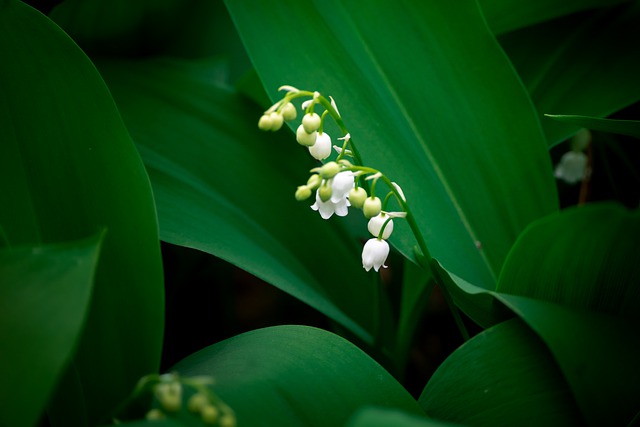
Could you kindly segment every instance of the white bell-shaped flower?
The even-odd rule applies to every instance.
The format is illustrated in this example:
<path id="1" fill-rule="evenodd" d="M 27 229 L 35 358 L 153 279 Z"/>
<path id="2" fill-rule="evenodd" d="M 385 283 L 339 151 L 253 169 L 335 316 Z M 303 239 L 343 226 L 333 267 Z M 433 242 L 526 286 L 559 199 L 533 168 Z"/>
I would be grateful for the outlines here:
<path id="1" fill-rule="evenodd" d="M 311 155 L 315 158 L 319 160 L 323 160 L 327 158 L 331 153 L 332 144 L 330 136 L 325 132 L 321 133 L 318 133 L 316 137 L 315 144 L 309 147 L 309 151 Z"/>
<path id="2" fill-rule="evenodd" d="M 564 181 L 570 184 L 574 184 L 584 179 L 587 173 L 587 168 L 588 158 L 586 154 L 580 151 L 573 151 L 573 150 L 564 154 L 555 169 L 555 177 Z"/>
<path id="3" fill-rule="evenodd" d="M 379 271 L 380 267 L 386 268 L 385 262 L 390 250 L 388 243 L 384 240 L 380 240 L 376 238 L 372 238 L 367 241 L 363 249 L 362 258 L 363 267 L 367 272 L 373 267 L 376 272 Z"/>
<path id="4" fill-rule="evenodd" d="M 387 224 L 384 229 L 383 235 L 381 237 L 385 240 L 389 238 L 393 230 L 393 220 L 391 220 L 389 215 L 382 212 L 376 216 L 371 218 L 368 223 L 368 230 L 374 237 L 378 237 L 383 226 L 386 221 L 389 220 Z"/>
<path id="5" fill-rule="evenodd" d="M 316 201 L 311 207 L 314 211 L 318 211 L 323 219 L 329 219 L 334 213 L 338 216 L 342 217 L 348 215 L 348 208 L 350 204 L 347 198 L 340 199 L 338 202 L 333 202 L 331 197 L 326 202 L 321 200 L 319 189 L 316 193 Z"/>
<path id="6" fill-rule="evenodd" d="M 355 181 L 353 173 L 349 171 L 339 172 L 333 179 L 332 184 L 332 191 L 331 202 L 337 203 L 341 200 L 346 199 L 350 191 L 355 185 Z"/>

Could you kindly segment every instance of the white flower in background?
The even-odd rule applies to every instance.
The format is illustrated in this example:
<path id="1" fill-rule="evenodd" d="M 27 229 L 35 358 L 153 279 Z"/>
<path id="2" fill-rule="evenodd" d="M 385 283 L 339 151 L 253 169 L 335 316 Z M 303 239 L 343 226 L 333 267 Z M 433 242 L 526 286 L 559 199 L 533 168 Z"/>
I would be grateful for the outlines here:
<path id="1" fill-rule="evenodd" d="M 382 212 L 376 216 L 371 218 L 368 223 L 368 230 L 374 237 L 378 237 L 383 226 L 386 221 L 389 220 L 387 224 L 384 229 L 383 235 L 381 237 L 385 240 L 389 238 L 393 230 L 393 221 L 390 216 L 383 212 Z"/>
<path id="2" fill-rule="evenodd" d="M 573 150 L 564 154 L 555 169 L 555 177 L 564 181 L 570 184 L 574 184 L 584 179 L 587 173 L 587 168 L 588 158 L 586 154 L 581 151 L 573 151 Z"/>
<path id="3" fill-rule="evenodd" d="M 318 133 L 315 142 L 313 146 L 309 147 L 309 151 L 312 156 L 318 160 L 323 160 L 327 158 L 331 153 L 332 144 L 330 136 L 325 132 L 321 133 Z"/>
<path id="4" fill-rule="evenodd" d="M 320 188 L 316 193 L 316 201 L 311 207 L 314 211 L 318 211 L 323 219 L 329 219 L 334 213 L 338 216 L 346 216 L 348 213 L 348 209 L 350 203 L 347 197 L 351 188 L 353 188 L 355 183 L 353 173 L 348 171 L 336 174 L 331 180 L 331 196 L 325 201 L 323 201 L 320 192 Z"/>
<path id="5" fill-rule="evenodd" d="M 384 264 L 389 253 L 389 246 L 387 242 L 376 238 L 372 238 L 366 242 L 363 249 L 362 258 L 363 267 L 367 272 L 373 267 L 376 272 L 379 271 L 380 267 L 387 268 Z"/>

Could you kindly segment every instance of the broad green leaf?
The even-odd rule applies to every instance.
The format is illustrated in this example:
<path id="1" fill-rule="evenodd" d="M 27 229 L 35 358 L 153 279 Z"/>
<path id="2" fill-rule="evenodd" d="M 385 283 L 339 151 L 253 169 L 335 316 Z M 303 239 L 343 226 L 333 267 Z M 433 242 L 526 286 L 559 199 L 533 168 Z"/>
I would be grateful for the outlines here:
<path id="1" fill-rule="evenodd" d="M 381 170 L 402 187 L 431 252 L 447 269 L 485 288 L 492 288 L 505 256 L 516 237 L 527 223 L 557 209 L 554 183 L 545 143 L 531 103 L 507 59 L 485 24 L 475 1 L 439 2 L 374 2 L 365 7 L 355 2 L 328 1 L 257 3 L 228 0 L 227 5 L 254 65 L 268 92 L 275 98 L 275 89 L 284 83 L 334 96 L 351 135 L 367 165 Z M 403 222 L 399 222 L 391 241 L 406 256 L 412 258 L 415 241 Z"/>
<path id="2" fill-rule="evenodd" d="M 489 26 L 495 34 L 501 34 L 535 24 L 581 11 L 598 8 L 616 5 L 628 0 L 567 0 L 560 2 L 553 0 L 540 0 L 536 1 L 516 0 L 480 0 L 479 2 Z"/>
<path id="3" fill-rule="evenodd" d="M 354 414 L 344 427 L 387 427 L 391 426 L 398 427 L 453 427 L 460 425 L 429 419 L 423 416 L 412 415 L 396 409 L 379 407 L 365 407 Z"/>
<path id="4" fill-rule="evenodd" d="M 637 238 L 640 234 L 640 211 L 631 212 L 616 204 L 594 204 L 565 210 L 536 222 L 527 229 L 514 245 L 508 257 L 498 283 L 497 292 L 524 296 L 569 306 L 614 314 L 629 318 L 640 319 L 640 289 L 637 285 L 640 281 L 640 244 Z"/>
<path id="5" fill-rule="evenodd" d="M 327 331 L 303 326 L 279 326 L 249 332 L 210 346 L 188 357 L 176 365 L 173 370 L 184 376 L 210 375 L 215 379 L 214 391 L 236 412 L 238 425 L 263 426 L 339 426 L 344 424 L 352 413 L 363 405 L 382 405 L 396 408 L 411 414 L 422 414 L 420 408 L 408 392 L 379 365 L 351 343 Z"/>
<path id="6" fill-rule="evenodd" d="M 637 321 L 633 324 L 612 316 L 590 311 L 575 309 L 539 300 L 511 295 L 500 294 L 499 299 L 520 316 L 545 342 L 556 360 L 569 384 L 586 420 L 593 426 L 627 426 L 640 411 L 640 367 L 638 363 L 640 359 L 640 338 Z"/>
<path id="7" fill-rule="evenodd" d="M 15 426 L 34 426 L 41 415 L 57 381 L 73 356 L 89 306 L 102 235 L 97 235 L 88 239 L 54 245 L 5 248 L 0 251 L 0 373 L 3 379 L 0 383 L 0 399 L 3 403 L 3 410 L 0 416 L 0 425 Z"/>
<path id="8" fill-rule="evenodd" d="M 147 175 L 106 87 L 90 61 L 58 27 L 38 12 L 18 1 L 3 1 L 0 7 L 0 57 L 6 59 L 0 63 L 0 204 L 0 223 L 10 246 L 36 245 L 80 239 L 106 229 L 86 326 L 73 363 L 77 373 L 83 396 L 60 390 L 70 406 L 57 409 L 64 415 L 86 413 L 90 424 L 94 424 L 127 393 L 140 376 L 158 369 L 163 327 L 163 294 L 161 261 L 153 201 Z"/>
<path id="9" fill-rule="evenodd" d="M 614 8 L 585 13 L 542 24 L 504 35 L 500 41 L 526 86 L 539 112 L 549 146 L 552 147 L 575 133 L 580 127 L 573 124 L 559 122 L 541 116 L 545 114 L 569 114 L 604 117 L 638 101 L 640 97 L 640 65 L 637 42 L 640 38 L 640 3 L 636 1 Z"/>
<path id="10" fill-rule="evenodd" d="M 168 242 L 201 250 L 227 260 L 303 301 L 345 326 L 365 341 L 371 342 L 374 288 L 361 266 L 361 246 L 334 227 L 337 217 L 325 222 L 309 208 L 311 202 L 296 202 L 293 196 L 296 186 L 307 182 L 308 170 L 316 166 L 305 150 L 298 145 L 289 133 L 269 134 L 257 130 L 259 111 L 229 89 L 216 84 L 208 77 L 215 62 L 207 61 L 189 62 L 170 60 L 154 60 L 141 62 L 102 63 L 101 69 L 117 101 L 124 119 L 138 146 L 151 178 L 157 205 L 162 239 Z"/>
<path id="11" fill-rule="evenodd" d="M 208 57 L 216 55 L 225 58 L 225 78 L 230 78 L 234 81 L 251 67 L 250 63 L 223 3 L 219 1 L 201 0 L 65 0 L 51 12 L 50 17 L 68 33 L 90 56 L 141 57 L 152 55 L 163 55 L 184 58 Z"/>
<path id="12" fill-rule="evenodd" d="M 580 425 L 584 423 L 566 382 L 543 342 L 519 319 L 514 319 L 499 324 L 481 333 L 463 345 L 444 361 L 431 378 L 418 401 L 429 417 L 474 426 L 500 426 L 533 425 L 558 426 Z"/>
<path id="13" fill-rule="evenodd" d="M 397 360 L 402 368 L 406 362 L 412 344 L 415 337 L 415 331 L 434 288 L 435 282 L 429 273 L 406 259 L 404 265 L 399 318 L 396 336 L 396 349 L 395 349 Z M 401 373 L 405 370 L 401 368 Z"/>
<path id="14" fill-rule="evenodd" d="M 598 118 L 594 117 L 571 115 L 553 115 L 547 114 L 546 116 L 555 120 L 562 122 L 574 124 L 581 127 L 593 130 L 601 131 L 625 135 L 640 138 L 640 121 L 636 120 L 619 120 Z"/>

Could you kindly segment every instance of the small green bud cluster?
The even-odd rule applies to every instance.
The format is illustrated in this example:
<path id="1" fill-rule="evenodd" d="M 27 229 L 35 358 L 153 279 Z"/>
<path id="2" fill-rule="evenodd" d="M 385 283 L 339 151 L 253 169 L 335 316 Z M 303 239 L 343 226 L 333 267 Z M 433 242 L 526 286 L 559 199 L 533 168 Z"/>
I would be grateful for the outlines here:
<path id="1" fill-rule="evenodd" d="M 231 427 L 236 427 L 236 420 L 234 412 L 215 395 L 209 386 L 214 382 L 209 378 L 203 377 L 182 378 L 174 374 L 168 374 L 160 376 L 151 376 L 143 378 L 142 385 L 157 381 L 151 388 L 157 406 L 146 412 L 146 420 L 159 420 L 170 418 L 181 420 L 191 416 L 185 415 L 187 411 L 198 416 L 203 424 L 212 426 Z M 185 405 L 183 405 L 183 398 L 185 394 L 189 397 Z"/>
<path id="2" fill-rule="evenodd" d="M 290 121 L 295 119 L 298 114 L 294 105 L 288 102 L 286 103 L 281 103 L 279 108 L 273 109 L 278 106 L 278 104 L 265 112 L 260 118 L 258 124 L 259 129 L 266 131 L 278 131 L 282 126 L 284 121 Z"/>

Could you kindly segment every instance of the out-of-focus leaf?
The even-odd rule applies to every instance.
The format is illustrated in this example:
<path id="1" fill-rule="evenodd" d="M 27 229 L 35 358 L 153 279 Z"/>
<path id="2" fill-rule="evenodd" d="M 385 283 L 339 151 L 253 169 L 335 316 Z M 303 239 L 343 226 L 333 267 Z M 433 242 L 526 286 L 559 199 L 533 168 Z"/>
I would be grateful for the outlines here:
<path id="1" fill-rule="evenodd" d="M 5 59 L 0 65 L 0 223 L 11 246 L 31 246 L 80 239 L 106 228 L 107 232 L 102 248 L 87 322 L 73 364 L 83 395 L 73 394 L 71 390 L 59 390 L 70 406 L 57 408 L 63 419 L 74 414 L 85 414 L 92 425 L 126 395 L 140 376 L 158 369 L 163 331 L 163 280 L 157 226 L 151 190 L 144 168 L 105 85 L 93 65 L 66 34 L 44 16 L 19 1 L 4 1 L 0 6 L 0 57 Z"/>
<path id="2" fill-rule="evenodd" d="M 640 358 L 640 336 L 637 322 L 632 324 L 619 318 L 591 311 L 575 309 L 535 299 L 503 294 L 499 294 L 499 299 L 520 316 L 545 342 L 555 358 L 569 384 L 586 420 L 593 426 L 627 426 L 640 411 L 640 367 L 637 362 Z"/>
<path id="3" fill-rule="evenodd" d="M 152 55 L 164 55 L 185 58 L 194 58 L 216 56 L 225 60 L 224 78 L 235 81 L 250 68 L 250 62 L 222 1 L 198 0 L 66 0 L 52 11 L 51 18 L 70 34 L 77 43 L 91 56 L 136 57 Z"/>
<path id="4" fill-rule="evenodd" d="M 381 170 L 402 186 L 431 252 L 447 269 L 485 288 L 492 288 L 505 256 L 516 237 L 528 223 L 556 209 L 555 188 L 544 140 L 531 103 L 507 59 L 485 24 L 477 4 L 472 1 L 442 2 L 376 2 L 364 8 L 357 2 L 321 1 L 249 4 L 241 1 L 229 0 L 227 6 L 260 77 L 271 95 L 282 83 L 318 91 L 335 98 L 345 122 L 367 165 Z M 399 222 L 391 240 L 406 257 L 413 258 L 415 241 L 404 222 Z"/>
<path id="5" fill-rule="evenodd" d="M 628 0 L 567 0 L 560 2 L 553 0 L 540 0 L 536 1 L 518 0 L 480 0 L 479 2 L 489 26 L 495 34 L 501 34 L 535 24 L 581 11 L 597 8 L 612 6 Z"/>
<path id="6" fill-rule="evenodd" d="M 558 426 L 583 425 L 583 420 L 567 384 L 545 345 L 520 319 L 513 319 L 494 326 L 473 338 L 458 349 L 439 367 L 430 380 L 419 399 L 419 403 L 429 417 L 474 426 L 500 426 L 533 425 Z"/>
<path id="7" fill-rule="evenodd" d="M 598 118 L 594 117 L 571 115 L 553 115 L 547 114 L 546 116 L 562 122 L 574 124 L 583 128 L 631 136 L 638 138 L 640 138 L 640 121 L 634 120 L 619 120 Z"/>
<path id="8" fill-rule="evenodd" d="M 175 372 L 187 376 L 209 375 L 215 379 L 214 390 L 236 413 L 238 425 L 261 426 L 339 426 L 344 424 L 355 410 L 365 405 L 379 405 L 390 406 L 414 415 L 423 414 L 416 402 L 403 387 L 377 363 L 348 341 L 323 330 L 302 326 L 279 326 L 249 332 L 210 346 L 186 358 L 173 368 Z"/>
<path id="9" fill-rule="evenodd" d="M 0 415 L 0 426 L 31 426 L 35 425 L 64 369 L 72 357 L 83 326 L 89 304 L 102 236 L 98 235 L 89 239 L 53 245 L 0 249 L 0 372 L 3 379 L 0 383 L 0 399 L 3 403 L 3 409 Z"/>
<path id="10" fill-rule="evenodd" d="M 573 114 L 597 117 L 604 117 L 633 103 L 640 99 L 640 81 L 637 77 L 640 73 L 639 46 L 637 42 L 640 38 L 640 2 L 634 1 L 617 7 L 584 13 L 513 32 L 500 37 L 500 41 L 526 86 L 539 112 L 549 146 L 554 146 L 576 132 L 579 126 L 545 118 L 542 114 Z"/>
<path id="11" fill-rule="evenodd" d="M 365 341 L 371 342 L 374 288 L 361 266 L 361 246 L 333 227 L 340 219 L 335 217 L 325 222 L 309 208 L 310 202 L 297 203 L 293 196 L 296 186 L 306 182 L 309 170 L 316 164 L 286 131 L 276 135 L 260 132 L 256 126 L 260 111 L 233 92 L 213 83 L 205 71 L 216 65 L 210 61 L 188 62 L 169 60 L 155 60 L 140 62 L 102 63 L 101 69 L 117 101 L 125 121 L 138 146 L 151 177 L 158 211 L 162 240 L 202 250 L 229 261 L 303 301 L 345 326 Z"/>
<path id="12" fill-rule="evenodd" d="M 380 407 L 365 407 L 354 414 L 345 427 L 438 427 L 454 427 L 460 425 L 430 419 L 423 416 L 412 415 L 396 409 Z"/>
<path id="13" fill-rule="evenodd" d="M 618 205 L 610 204 L 595 204 L 565 210 L 536 222 L 523 233 L 510 252 L 499 280 L 497 291 L 501 293 L 519 295 L 579 308 L 609 313 L 640 320 L 640 261 L 640 211 L 630 212 Z"/>

